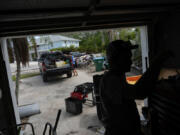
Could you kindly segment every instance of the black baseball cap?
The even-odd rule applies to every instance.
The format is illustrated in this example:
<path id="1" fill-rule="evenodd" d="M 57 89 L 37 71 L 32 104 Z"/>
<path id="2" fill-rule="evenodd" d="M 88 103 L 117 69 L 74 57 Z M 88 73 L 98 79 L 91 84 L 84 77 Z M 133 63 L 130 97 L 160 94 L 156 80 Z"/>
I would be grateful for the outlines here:
<path id="1" fill-rule="evenodd" d="M 122 52 L 130 51 L 134 49 L 137 49 L 138 47 L 138 45 L 132 45 L 130 41 L 116 40 L 114 41 L 113 41 L 109 44 L 107 48 L 107 52 L 105 53 L 107 53 L 107 57 L 111 58 L 109 57 L 115 57 L 120 54 L 124 55 L 123 54 Z"/>
<path id="2" fill-rule="evenodd" d="M 128 49 L 128 50 L 137 49 L 138 47 L 138 45 L 132 45 L 130 41 L 116 40 L 114 41 L 113 41 L 108 45 L 111 46 L 112 46 L 118 49 L 119 51 L 122 50 L 122 51 Z"/>

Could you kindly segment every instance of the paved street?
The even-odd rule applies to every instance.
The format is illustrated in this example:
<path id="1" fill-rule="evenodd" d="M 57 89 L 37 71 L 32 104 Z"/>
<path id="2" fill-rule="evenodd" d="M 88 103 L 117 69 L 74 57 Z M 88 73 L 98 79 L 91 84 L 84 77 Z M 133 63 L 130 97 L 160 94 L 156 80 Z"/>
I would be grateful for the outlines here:
<path id="1" fill-rule="evenodd" d="M 24 68 L 21 64 L 21 73 L 35 72 L 38 72 L 39 71 L 38 66 L 38 62 L 36 61 L 33 61 L 29 62 L 29 64 L 25 67 Z M 12 74 L 15 74 L 17 69 L 16 70 L 17 66 L 16 68 L 16 62 L 12 63 L 11 62 L 10 66 Z"/>

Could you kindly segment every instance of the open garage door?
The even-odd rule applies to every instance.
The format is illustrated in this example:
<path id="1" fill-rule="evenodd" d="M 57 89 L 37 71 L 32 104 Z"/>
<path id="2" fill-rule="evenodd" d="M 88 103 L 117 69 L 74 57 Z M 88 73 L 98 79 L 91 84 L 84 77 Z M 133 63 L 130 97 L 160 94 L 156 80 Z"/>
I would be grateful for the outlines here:
<path id="1" fill-rule="evenodd" d="M 37 0 L 17 1 L 6 0 L 1 2 L 0 9 L 0 36 L 9 36 L 20 35 L 35 34 L 65 32 L 70 32 L 74 31 L 87 30 L 107 28 L 116 28 L 121 26 L 134 25 L 134 26 L 146 24 L 151 22 L 153 17 L 154 19 L 159 15 L 168 11 L 174 11 L 178 8 L 179 2 L 178 0 L 160 0 L 156 1 L 140 0 L 80 0 L 76 1 L 70 0 L 52 0 L 54 1 L 46 0 L 47 1 L 42 0 L 36 1 Z"/>

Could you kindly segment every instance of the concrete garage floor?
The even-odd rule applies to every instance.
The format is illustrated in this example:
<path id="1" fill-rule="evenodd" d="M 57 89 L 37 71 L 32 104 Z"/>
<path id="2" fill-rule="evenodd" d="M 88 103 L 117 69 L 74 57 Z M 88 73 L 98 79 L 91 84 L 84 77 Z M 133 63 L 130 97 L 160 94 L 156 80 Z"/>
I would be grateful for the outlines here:
<path id="1" fill-rule="evenodd" d="M 36 135 L 41 135 L 43 131 L 45 123 L 48 121 L 54 125 L 54 124 L 58 109 L 62 109 L 62 113 L 61 116 L 57 130 L 57 134 L 60 135 L 94 135 L 96 134 L 95 130 L 89 129 L 88 128 L 88 127 L 93 126 L 103 127 L 102 126 L 97 117 L 96 108 L 96 106 L 92 107 L 85 105 L 83 107 L 83 112 L 79 115 L 74 116 L 66 112 L 65 107 L 65 103 L 64 99 L 70 96 L 70 94 L 74 89 L 75 86 L 82 83 L 87 82 L 92 82 L 92 74 L 89 74 L 82 70 L 78 70 L 78 72 L 79 76 L 70 78 L 66 78 L 66 75 L 58 77 L 52 77 L 49 82 L 45 83 L 42 80 L 41 76 L 39 76 L 28 78 L 21 80 L 19 98 L 19 105 L 22 105 L 34 103 L 38 103 L 40 107 L 41 112 L 42 113 L 37 115 L 31 116 L 28 121 L 34 124 Z M 27 126 L 25 133 L 25 135 L 27 135 L 31 134 L 31 130 Z M 143 104 L 143 102 L 141 101 L 137 101 L 138 107 L 139 110 Z"/>

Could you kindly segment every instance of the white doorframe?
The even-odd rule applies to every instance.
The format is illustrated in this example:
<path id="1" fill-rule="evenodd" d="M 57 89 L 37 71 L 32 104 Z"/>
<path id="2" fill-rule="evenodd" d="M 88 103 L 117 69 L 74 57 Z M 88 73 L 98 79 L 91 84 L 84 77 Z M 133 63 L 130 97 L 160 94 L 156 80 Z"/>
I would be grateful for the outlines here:
<path id="1" fill-rule="evenodd" d="M 146 71 L 149 66 L 149 57 L 148 53 L 149 54 L 148 39 L 148 35 L 147 26 L 143 26 L 141 27 L 140 28 L 140 35 L 141 45 L 142 59 L 142 65 L 143 73 Z M 144 106 L 148 106 L 148 100 L 147 97 L 144 101 Z"/>
<path id="2" fill-rule="evenodd" d="M 12 76 L 9 62 L 9 58 L 7 48 L 6 38 L 0 38 L 1 46 L 0 46 L 2 49 L 3 57 L 6 64 L 7 73 L 9 82 L 10 91 L 12 99 L 14 110 L 17 124 L 20 124 L 20 117 L 17 104 L 16 99 L 15 93 L 15 89 L 12 81 Z"/>
<path id="3" fill-rule="evenodd" d="M 142 59 L 142 64 L 143 74 L 147 69 L 148 66 L 149 68 L 149 58 L 148 51 L 149 53 L 148 44 L 148 37 L 147 30 L 147 26 L 143 26 L 141 27 L 140 28 L 140 33 L 141 45 Z M 147 61 L 146 59 L 147 57 Z"/>

